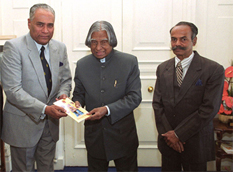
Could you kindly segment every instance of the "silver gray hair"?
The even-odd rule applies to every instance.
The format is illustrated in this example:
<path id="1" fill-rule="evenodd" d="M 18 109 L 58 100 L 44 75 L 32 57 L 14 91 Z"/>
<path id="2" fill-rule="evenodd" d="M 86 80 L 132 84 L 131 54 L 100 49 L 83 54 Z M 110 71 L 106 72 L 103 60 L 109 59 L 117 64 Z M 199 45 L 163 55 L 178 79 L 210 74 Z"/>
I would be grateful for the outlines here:
<path id="1" fill-rule="evenodd" d="M 105 30 L 107 32 L 108 38 L 109 43 L 113 48 L 117 46 L 117 40 L 114 30 L 112 26 L 109 22 L 105 21 L 97 21 L 93 23 L 90 28 L 88 34 L 86 38 L 85 45 L 89 47 L 91 47 L 91 37 L 93 33 L 93 32 L 97 32 L 103 30 Z"/>
<path id="2" fill-rule="evenodd" d="M 31 21 L 35 18 L 34 17 L 36 10 L 40 8 L 48 11 L 52 13 L 54 16 L 55 18 L 55 12 L 53 8 L 46 4 L 39 3 L 34 5 L 30 8 L 29 17 Z"/>

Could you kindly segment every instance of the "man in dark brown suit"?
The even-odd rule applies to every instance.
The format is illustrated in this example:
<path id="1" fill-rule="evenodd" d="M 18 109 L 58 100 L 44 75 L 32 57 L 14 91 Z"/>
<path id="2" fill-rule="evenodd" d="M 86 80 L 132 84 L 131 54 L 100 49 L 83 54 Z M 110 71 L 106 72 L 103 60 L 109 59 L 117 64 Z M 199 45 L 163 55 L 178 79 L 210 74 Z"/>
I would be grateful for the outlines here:
<path id="1" fill-rule="evenodd" d="M 219 109 L 221 100 L 224 77 L 224 70 L 222 66 L 215 62 L 201 56 L 195 51 L 194 52 L 192 47 L 196 45 L 198 29 L 193 23 L 185 22 L 180 22 L 170 30 L 171 38 L 171 43 L 172 49 L 176 57 L 168 60 L 158 66 L 156 74 L 157 76 L 153 100 L 153 106 L 157 128 L 159 134 L 158 139 L 158 146 L 162 156 L 162 171 L 181 171 L 183 167 L 183 171 L 207 171 L 207 161 L 214 160 L 215 156 L 215 147 L 213 128 L 213 123 L 212 121 Z"/>

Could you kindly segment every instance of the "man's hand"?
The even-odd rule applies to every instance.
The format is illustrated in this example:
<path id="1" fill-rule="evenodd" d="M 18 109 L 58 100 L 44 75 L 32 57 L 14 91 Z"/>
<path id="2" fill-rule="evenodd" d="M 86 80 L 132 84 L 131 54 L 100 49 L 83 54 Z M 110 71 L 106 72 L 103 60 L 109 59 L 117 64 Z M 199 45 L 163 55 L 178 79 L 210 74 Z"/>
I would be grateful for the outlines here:
<path id="1" fill-rule="evenodd" d="M 172 148 L 180 153 L 183 151 L 184 151 L 183 143 L 176 137 L 174 130 L 170 130 L 172 131 L 168 131 L 167 133 L 161 135 L 164 137 L 164 138 L 168 146 L 172 147 Z"/>
<path id="2" fill-rule="evenodd" d="M 107 108 L 105 106 L 103 107 L 96 108 L 92 110 L 88 113 L 88 114 L 92 115 L 85 120 L 98 120 L 105 116 L 108 112 Z"/>
<path id="3" fill-rule="evenodd" d="M 57 99 L 56 97 L 56 101 L 61 100 L 59 99 L 64 99 L 68 97 L 66 94 L 64 94 L 60 95 Z"/>
<path id="4" fill-rule="evenodd" d="M 80 101 L 75 101 L 75 106 L 78 108 L 82 105 L 78 102 Z"/>
<path id="5" fill-rule="evenodd" d="M 172 131 L 168 131 L 167 133 L 161 135 L 165 137 L 166 142 L 170 145 L 170 144 L 174 144 L 178 142 L 179 142 L 179 140 L 176 136 L 174 130 L 170 130 Z"/>
<path id="6" fill-rule="evenodd" d="M 52 118 L 59 119 L 62 117 L 66 117 L 67 115 L 65 112 L 67 111 L 63 108 L 55 105 L 50 105 L 52 106 L 47 106 L 45 109 L 45 114 L 51 116 Z"/>
<path id="7" fill-rule="evenodd" d="M 182 142 L 180 142 L 180 141 L 176 143 L 171 145 L 170 147 L 171 147 L 176 151 L 180 153 L 184 151 L 184 148 Z"/>

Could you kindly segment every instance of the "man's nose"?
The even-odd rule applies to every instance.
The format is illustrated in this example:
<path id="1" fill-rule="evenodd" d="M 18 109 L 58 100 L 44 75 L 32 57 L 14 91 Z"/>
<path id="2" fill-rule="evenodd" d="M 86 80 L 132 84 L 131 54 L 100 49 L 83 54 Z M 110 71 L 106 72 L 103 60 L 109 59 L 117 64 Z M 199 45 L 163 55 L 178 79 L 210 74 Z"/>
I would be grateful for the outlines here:
<path id="1" fill-rule="evenodd" d="M 175 45 L 177 46 L 181 45 L 181 41 L 178 39 L 177 41 L 176 39 Z"/>
<path id="2" fill-rule="evenodd" d="M 99 41 L 96 46 L 96 49 L 99 50 L 102 48 L 101 43 Z"/>
<path id="3" fill-rule="evenodd" d="M 42 30 L 42 32 L 43 32 L 47 33 L 48 31 L 48 27 L 45 25 Z"/>

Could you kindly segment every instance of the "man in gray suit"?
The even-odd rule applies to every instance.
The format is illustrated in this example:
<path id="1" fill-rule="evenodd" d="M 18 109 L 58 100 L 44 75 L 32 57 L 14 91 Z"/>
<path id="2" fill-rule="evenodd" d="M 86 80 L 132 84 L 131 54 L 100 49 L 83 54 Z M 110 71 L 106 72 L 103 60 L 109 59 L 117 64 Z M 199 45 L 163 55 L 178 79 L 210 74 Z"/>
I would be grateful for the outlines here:
<path id="1" fill-rule="evenodd" d="M 55 154 L 56 143 L 59 138 L 59 118 L 67 116 L 64 109 L 52 104 L 58 99 L 65 98 L 69 95 L 71 88 L 71 74 L 67 57 L 66 46 L 62 43 L 51 39 L 53 35 L 54 29 L 55 12 L 51 7 L 46 4 L 36 4 L 30 8 L 30 17 L 28 20 L 28 27 L 31 31 L 27 35 L 5 42 L 1 70 L 2 76 L 2 85 L 7 97 L 3 117 L 3 126 L 2 137 L 3 141 L 9 144 L 11 149 L 12 171 L 34 171 L 34 162 L 36 161 L 38 171 L 53 171 L 53 161 Z M 49 81 L 46 77 L 50 74 Z M 46 62 L 45 66 L 41 65 Z M 43 44 L 44 48 L 41 48 Z"/>
<path id="2" fill-rule="evenodd" d="M 224 75 L 224 70 L 222 66 L 215 62 L 201 56 L 195 51 L 193 51 L 193 47 L 196 43 L 198 30 L 196 26 L 192 23 L 186 22 L 180 22 L 170 30 L 171 38 L 171 43 L 172 49 L 176 57 L 168 60 L 157 67 L 157 77 L 153 100 L 153 107 L 155 115 L 157 129 L 159 134 L 158 139 L 158 146 L 162 156 L 162 171 L 181 171 L 182 169 L 186 171 L 207 171 L 207 161 L 214 160 L 215 156 L 215 146 L 212 120 L 218 112 L 220 106 L 223 87 Z"/>
<path id="3" fill-rule="evenodd" d="M 77 63 L 74 81 L 75 81 L 75 87 L 73 95 L 73 99 L 77 105 L 86 106 L 86 108 L 92 116 L 86 119 L 85 124 L 85 142 L 88 154 L 88 171 L 107 171 L 109 162 L 110 160 L 114 160 L 117 171 L 137 171 L 137 154 L 138 140 L 133 110 L 141 103 L 141 84 L 139 76 L 139 72 L 137 59 L 135 56 L 117 51 L 113 49 L 117 45 L 117 41 L 115 33 L 111 24 L 105 21 L 98 21 L 93 23 L 87 36 L 85 44 L 91 48 L 92 54 L 80 59 Z"/>

